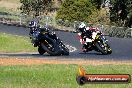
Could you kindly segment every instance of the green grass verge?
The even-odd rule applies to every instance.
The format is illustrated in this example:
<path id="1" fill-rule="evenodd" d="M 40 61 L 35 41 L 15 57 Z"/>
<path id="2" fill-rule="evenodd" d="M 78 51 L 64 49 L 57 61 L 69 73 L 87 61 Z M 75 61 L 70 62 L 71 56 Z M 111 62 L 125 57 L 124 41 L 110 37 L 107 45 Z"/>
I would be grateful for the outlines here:
<path id="1" fill-rule="evenodd" d="M 132 83 L 128 84 L 86 84 L 83 86 L 79 86 L 76 81 L 76 75 L 78 70 L 78 66 L 76 65 L 52 65 L 44 64 L 46 65 L 41 65 L 21 66 L 0 66 L 0 88 L 130 88 L 132 87 Z M 94 66 L 90 65 L 88 66 L 83 66 L 89 74 L 111 74 L 109 73 L 115 74 L 119 74 L 117 73 L 124 74 L 128 74 L 132 75 L 132 66 L 124 65 L 106 65 Z"/>
<path id="2" fill-rule="evenodd" d="M 13 53 L 14 52 L 33 52 L 37 51 L 37 48 L 34 48 L 31 43 L 31 39 L 30 41 L 29 37 L 22 37 L 9 34 L 1 33 L 0 34 L 0 52 L 6 53 L 7 52 L 11 53 L 9 52 Z"/>
<path id="3" fill-rule="evenodd" d="M 4 1 L 14 3 L 19 3 L 20 0 L 0 0 L 0 1 Z"/>
<path id="4" fill-rule="evenodd" d="M 5 7 L 0 7 L 0 12 L 3 13 L 1 12 L 5 13 L 6 11 L 6 13 L 15 15 L 20 14 L 20 10 L 18 9 L 17 11 L 13 9 L 9 9 Z M 7 16 L 6 14 L 5 16 Z"/>

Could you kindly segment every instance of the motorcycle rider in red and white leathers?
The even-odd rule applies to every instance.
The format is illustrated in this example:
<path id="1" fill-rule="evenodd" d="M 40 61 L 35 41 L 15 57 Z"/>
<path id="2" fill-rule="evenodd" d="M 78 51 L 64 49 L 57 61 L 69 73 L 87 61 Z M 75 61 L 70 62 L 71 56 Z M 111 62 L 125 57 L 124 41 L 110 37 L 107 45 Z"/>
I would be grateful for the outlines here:
<path id="1" fill-rule="evenodd" d="M 90 45 L 95 38 L 98 32 L 99 34 L 100 32 L 99 28 L 93 27 L 87 27 L 85 23 L 84 22 L 80 22 L 82 23 L 80 24 L 78 29 L 79 31 L 79 33 L 78 33 L 81 44 L 83 45 L 82 50 L 83 52 L 87 52 L 92 50 L 90 46 Z M 87 47 L 89 48 L 84 48 Z"/>

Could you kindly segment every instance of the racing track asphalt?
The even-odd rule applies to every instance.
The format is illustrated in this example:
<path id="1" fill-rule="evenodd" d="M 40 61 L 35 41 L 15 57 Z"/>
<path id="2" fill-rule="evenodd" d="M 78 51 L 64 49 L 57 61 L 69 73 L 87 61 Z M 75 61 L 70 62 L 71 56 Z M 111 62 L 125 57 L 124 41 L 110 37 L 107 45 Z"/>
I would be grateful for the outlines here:
<path id="1" fill-rule="evenodd" d="M 71 59 L 76 59 L 81 58 L 87 60 L 96 59 L 94 60 L 98 59 L 99 61 L 99 59 L 103 60 L 101 59 L 108 60 L 132 60 L 132 39 L 125 38 L 123 39 L 124 38 L 119 38 L 107 37 L 107 38 L 109 41 L 111 47 L 113 51 L 114 52 L 110 55 L 102 55 L 97 52 L 93 51 L 91 51 L 85 54 L 83 53 L 81 53 L 81 45 L 78 38 L 77 39 L 77 34 L 75 33 L 59 31 L 55 31 L 58 37 L 63 40 L 64 43 L 75 47 L 77 48 L 77 50 L 73 52 L 71 52 L 69 56 L 56 56 L 52 57 L 54 56 L 44 55 L 42 56 L 40 55 L 36 52 L 35 54 L 31 53 L 27 53 L 13 54 L 0 54 L 0 57 L 23 57 L 40 58 L 50 58 L 54 59 L 58 58 L 58 59 L 62 58 Z M 21 27 L 10 26 L 6 25 L 0 24 L 0 32 L 7 33 L 15 35 L 24 36 L 28 36 L 29 32 L 29 29 Z"/>

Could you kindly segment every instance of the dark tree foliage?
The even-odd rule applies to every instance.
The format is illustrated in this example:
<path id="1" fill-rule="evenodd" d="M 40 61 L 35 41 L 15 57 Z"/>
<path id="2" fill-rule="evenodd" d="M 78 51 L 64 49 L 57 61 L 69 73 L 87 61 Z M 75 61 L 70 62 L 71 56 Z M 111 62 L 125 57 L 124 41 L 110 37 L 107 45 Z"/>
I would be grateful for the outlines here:
<path id="1" fill-rule="evenodd" d="M 24 12 L 23 13 L 37 15 L 41 15 L 39 14 L 44 13 L 48 11 L 48 9 L 49 11 L 52 5 L 52 0 L 20 0 L 20 1 L 22 4 L 20 9 Z"/>
<path id="2" fill-rule="evenodd" d="M 132 27 L 132 0 L 127 0 L 127 4 L 126 2 L 128 14 L 127 17 L 126 25 L 124 26 L 131 27 Z"/>
<path id="3" fill-rule="evenodd" d="M 128 19 L 130 20 L 131 15 L 132 16 L 131 12 L 132 14 L 132 7 L 130 6 L 132 6 L 131 2 L 132 2 L 131 0 L 111 0 L 111 3 L 112 7 L 110 9 L 110 16 L 111 14 L 110 18 L 111 22 L 113 22 L 117 23 L 118 26 L 127 26 L 128 22 L 129 24 Z M 129 15 L 129 19 L 128 17 Z"/>
<path id="4" fill-rule="evenodd" d="M 90 16 L 92 13 L 92 12 L 96 11 L 96 7 L 92 1 L 90 0 L 64 0 L 64 3 L 63 1 L 62 5 L 58 11 L 57 14 L 56 18 L 59 19 L 67 20 L 72 21 L 87 21 L 91 19 Z"/>
<path id="5" fill-rule="evenodd" d="M 102 4 L 102 0 L 92 0 L 93 4 L 94 2 L 96 7 L 98 9 L 100 9 L 100 8 Z"/>

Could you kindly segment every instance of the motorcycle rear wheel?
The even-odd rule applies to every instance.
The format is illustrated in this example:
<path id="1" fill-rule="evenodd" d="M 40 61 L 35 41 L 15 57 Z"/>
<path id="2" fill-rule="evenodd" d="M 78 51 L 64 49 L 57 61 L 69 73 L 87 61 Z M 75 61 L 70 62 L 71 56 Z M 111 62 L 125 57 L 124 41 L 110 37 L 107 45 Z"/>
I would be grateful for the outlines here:
<path id="1" fill-rule="evenodd" d="M 38 48 L 38 51 L 41 56 L 42 55 L 46 52 L 45 51 L 40 45 Z"/>

